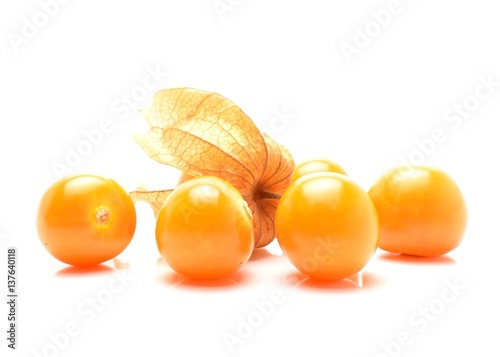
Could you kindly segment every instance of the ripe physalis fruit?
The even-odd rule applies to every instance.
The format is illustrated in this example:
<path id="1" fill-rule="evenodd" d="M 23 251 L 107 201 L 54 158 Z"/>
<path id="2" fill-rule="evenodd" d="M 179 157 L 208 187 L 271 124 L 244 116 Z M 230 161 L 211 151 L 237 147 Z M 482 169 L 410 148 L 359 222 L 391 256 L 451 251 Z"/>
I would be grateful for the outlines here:
<path id="1" fill-rule="evenodd" d="M 360 271 L 368 262 L 374 254 L 377 248 L 379 236 L 379 224 L 376 209 L 367 193 L 357 184 L 345 175 L 337 173 L 311 173 L 300 178 L 289 186 L 283 195 L 278 206 L 276 216 L 276 230 L 278 242 L 284 253 L 295 267 L 303 273 L 318 280 L 333 281 L 349 277 Z"/>
<path id="2" fill-rule="evenodd" d="M 231 183 L 241 194 L 248 204 L 252 212 L 256 247 L 263 247 L 275 238 L 274 221 L 276 207 L 283 192 L 289 184 L 294 166 L 293 159 L 288 151 L 265 134 L 261 133 L 249 117 L 235 104 L 219 94 L 188 88 L 176 88 L 158 91 L 155 95 L 151 107 L 141 112 L 150 126 L 149 132 L 135 136 L 137 142 L 149 156 L 160 163 L 172 166 L 192 176 L 217 176 Z M 149 202 L 156 214 L 171 190 L 161 191 L 138 191 L 130 193 L 134 199 Z"/>
<path id="3" fill-rule="evenodd" d="M 317 158 L 304 161 L 296 165 L 292 175 L 292 182 L 305 175 L 310 173 L 323 172 L 332 172 L 347 175 L 346 171 L 337 163 L 328 159 L 322 158 Z"/>
<path id="4" fill-rule="evenodd" d="M 245 201 L 239 192 L 230 184 L 226 181 L 217 177 L 201 176 L 180 184 L 167 198 L 158 214 L 156 226 L 156 239 L 159 251 L 164 260 L 177 272 L 186 276 L 197 279 L 209 279 L 222 277 L 234 272 L 247 262 L 251 255 L 255 245 L 251 213 Z"/>
<path id="5" fill-rule="evenodd" d="M 391 169 L 380 177 L 370 189 L 369 194 L 377 209 L 380 217 L 381 233 L 379 247 L 384 250 L 391 252 L 419 256 L 435 256 L 444 254 L 454 249 L 461 243 L 466 227 L 468 213 L 464 198 L 458 186 L 449 175 L 440 169 L 423 166 L 404 166 Z"/>
<path id="6" fill-rule="evenodd" d="M 37 216 L 37 225 L 38 235 L 43 245 L 52 256 L 64 263 L 77 266 L 87 266 L 99 264 L 116 257 L 128 246 L 134 234 L 136 226 L 136 213 L 134 203 L 126 191 L 112 179 L 94 175 L 84 174 L 78 174 L 63 178 L 55 182 L 44 194 L 39 205 Z"/>

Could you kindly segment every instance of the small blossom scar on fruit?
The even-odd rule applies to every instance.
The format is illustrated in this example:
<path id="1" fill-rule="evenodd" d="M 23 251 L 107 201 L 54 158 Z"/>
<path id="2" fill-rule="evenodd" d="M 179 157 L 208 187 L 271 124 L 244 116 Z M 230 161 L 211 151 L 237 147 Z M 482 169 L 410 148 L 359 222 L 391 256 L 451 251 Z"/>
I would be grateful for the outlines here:
<path id="1" fill-rule="evenodd" d="M 104 207 L 105 206 L 101 206 L 97 209 L 96 216 L 96 222 L 102 225 L 107 225 L 111 220 L 111 214 L 108 208 Z"/>
<path id="2" fill-rule="evenodd" d="M 274 217 L 278 201 L 290 183 L 294 167 L 293 158 L 287 149 L 259 130 L 248 116 L 233 102 L 219 94 L 190 88 L 174 88 L 159 91 L 154 96 L 152 105 L 141 112 L 150 127 L 148 132 L 135 135 L 135 140 L 150 157 L 160 163 L 175 167 L 190 177 L 213 176 L 224 179 L 236 188 L 248 204 L 251 211 L 255 237 L 255 247 L 262 247 L 270 243 L 275 237 Z M 135 191 L 130 193 L 134 201 L 144 201 L 150 204 L 157 215 L 163 203 L 173 190 L 155 191 Z"/>

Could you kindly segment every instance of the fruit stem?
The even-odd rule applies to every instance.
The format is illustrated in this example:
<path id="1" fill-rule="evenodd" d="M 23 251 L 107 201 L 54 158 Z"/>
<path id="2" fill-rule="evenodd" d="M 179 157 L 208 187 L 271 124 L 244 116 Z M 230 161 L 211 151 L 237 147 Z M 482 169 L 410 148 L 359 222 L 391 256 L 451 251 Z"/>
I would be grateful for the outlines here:
<path id="1" fill-rule="evenodd" d="M 259 191 L 259 198 L 262 199 L 279 199 L 283 196 L 280 194 L 278 194 L 270 192 L 261 191 L 260 193 Z"/>

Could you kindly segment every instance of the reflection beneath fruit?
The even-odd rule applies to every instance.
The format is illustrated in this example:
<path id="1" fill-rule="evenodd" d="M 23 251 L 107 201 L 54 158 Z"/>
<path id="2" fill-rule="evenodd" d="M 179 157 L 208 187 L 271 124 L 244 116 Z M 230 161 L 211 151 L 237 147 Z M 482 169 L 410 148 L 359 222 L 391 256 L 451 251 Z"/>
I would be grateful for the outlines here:
<path id="1" fill-rule="evenodd" d="M 228 289 L 241 288 L 241 284 L 246 283 L 249 279 L 249 274 L 243 271 L 238 271 L 223 278 L 202 280 L 190 278 L 173 271 L 160 275 L 159 279 L 161 283 L 168 286 L 189 289 L 223 290 Z"/>
<path id="2" fill-rule="evenodd" d="M 74 266 L 68 266 L 56 272 L 54 275 L 60 277 L 76 276 L 80 275 L 83 276 L 99 274 L 104 274 L 113 272 L 115 270 L 111 267 L 103 264 L 98 264 L 100 265 L 95 265 L 86 267 Z"/>
<path id="3" fill-rule="evenodd" d="M 294 287 L 301 289 L 301 288 L 314 290 L 335 291 L 351 292 L 360 291 L 373 288 L 381 285 L 381 279 L 376 275 L 366 272 L 361 272 L 347 278 L 331 282 L 314 279 L 300 272 L 296 271 L 289 274 L 285 277 L 286 283 Z"/>
<path id="4" fill-rule="evenodd" d="M 438 265 L 439 264 L 456 264 L 455 260 L 450 257 L 446 255 L 437 256 L 431 257 L 424 257 L 393 253 L 388 252 L 380 255 L 379 258 L 384 261 L 395 262 L 399 263 L 422 264 L 427 264 L 431 265 L 434 264 Z"/>

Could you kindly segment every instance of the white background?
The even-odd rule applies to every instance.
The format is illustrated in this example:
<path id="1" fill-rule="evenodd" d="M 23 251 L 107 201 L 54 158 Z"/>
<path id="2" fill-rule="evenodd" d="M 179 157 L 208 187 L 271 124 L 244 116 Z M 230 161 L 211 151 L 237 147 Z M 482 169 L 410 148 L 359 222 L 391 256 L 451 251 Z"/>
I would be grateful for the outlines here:
<path id="1" fill-rule="evenodd" d="M 402 0 L 383 28 L 373 24 L 374 14 L 388 8 L 390 1 L 228 1 L 231 10 L 219 16 L 211 1 L 71 1 L 54 9 L 45 26 L 38 1 L 3 2 L 0 6 L 1 183 L 0 228 L 2 292 L 6 290 L 6 247 L 19 247 L 18 350 L 11 355 L 36 356 L 35 352 L 63 356 L 149 355 L 154 356 L 230 356 L 223 334 L 236 334 L 241 321 L 257 316 L 255 304 L 282 293 L 282 298 L 250 334 L 234 346 L 233 356 L 309 355 L 334 356 L 412 356 L 499 355 L 498 336 L 499 307 L 498 276 L 500 175 L 496 165 L 500 147 L 496 122 L 500 111 L 500 87 L 494 87 L 488 99 L 474 101 L 472 97 L 482 78 L 500 82 L 500 61 L 498 8 L 493 0 L 458 1 Z M 137 204 L 138 224 L 133 242 L 119 258 L 122 265 L 108 261 L 107 268 L 92 274 L 76 274 L 51 257 L 43 248 L 35 233 L 36 208 L 43 192 L 57 179 L 53 162 L 65 164 L 67 151 L 85 140 L 83 131 L 96 129 L 105 117 L 113 121 L 112 129 L 71 172 L 90 172 L 112 177 L 129 191 L 139 184 L 154 188 L 169 188 L 176 181 L 178 173 L 149 159 L 130 137 L 132 132 L 146 130 L 137 109 L 146 107 L 155 90 L 145 91 L 145 97 L 136 98 L 149 67 L 169 73 L 156 88 L 187 86 L 217 92 L 236 102 L 261 128 L 270 130 L 277 114 L 286 112 L 291 121 L 270 133 L 290 149 L 297 162 L 317 155 L 336 160 L 366 190 L 382 172 L 400 163 L 400 158 L 419 158 L 417 142 L 429 138 L 434 130 L 443 130 L 446 138 L 428 149 L 423 163 L 444 168 L 459 183 L 469 207 L 469 222 L 462 246 L 441 259 L 414 261 L 378 252 L 358 278 L 324 286 L 300 279 L 275 242 L 252 259 L 239 274 L 210 286 L 199 286 L 176 275 L 160 260 L 154 238 L 154 219 L 149 206 Z M 340 44 L 354 45 L 354 38 L 368 26 L 370 41 L 347 60 Z M 443 115 L 468 99 L 474 107 L 461 122 L 446 122 Z M 11 43 L 36 16 L 40 29 L 16 46 Z M 119 273 L 130 277 L 122 291 L 110 295 L 108 287 Z M 444 303 L 440 293 L 453 282 L 461 286 L 452 302 Z M 112 301 L 90 315 L 87 299 L 112 297 Z M 70 323 L 79 333 L 67 341 L 60 334 Z M 136 100 L 126 108 L 120 98 L 135 93 Z M 435 312 L 424 325 L 421 314 L 429 306 Z M 1 330 L 7 329 L 6 308 L 1 310 Z M 51 349 L 51 335 L 59 338 L 60 350 Z M 400 348 L 393 343 L 403 332 L 406 344 Z M 1 355 L 8 349 L 2 332 Z M 383 344 L 393 349 L 384 353 Z"/>

